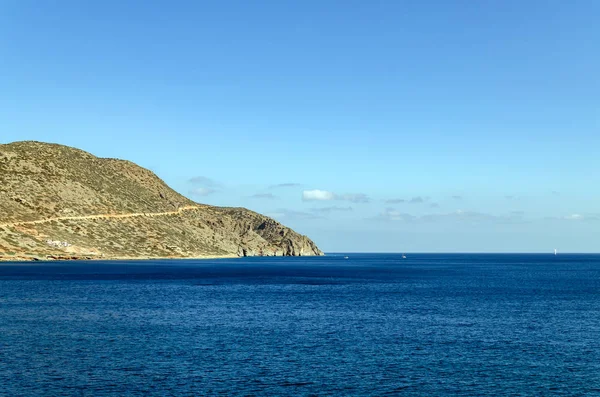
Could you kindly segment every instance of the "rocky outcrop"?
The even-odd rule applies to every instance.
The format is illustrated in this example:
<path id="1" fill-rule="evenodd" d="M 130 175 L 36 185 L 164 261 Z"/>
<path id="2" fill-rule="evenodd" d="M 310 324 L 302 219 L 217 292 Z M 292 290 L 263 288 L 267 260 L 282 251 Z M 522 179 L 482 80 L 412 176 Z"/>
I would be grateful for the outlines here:
<path id="1" fill-rule="evenodd" d="M 0 146 L 0 259 L 12 258 L 73 259 L 122 258 L 268 256 L 300 256 L 323 255 L 322 251 L 308 238 L 270 218 L 243 208 L 215 207 L 196 203 L 172 190 L 153 173 L 128 161 L 98 158 L 86 152 L 64 146 L 35 142 L 18 142 Z"/>
<path id="2" fill-rule="evenodd" d="M 307 237 L 299 234 L 291 229 L 272 219 L 246 209 L 240 208 L 215 208 L 215 211 L 219 211 L 225 227 L 232 230 L 236 230 L 240 237 L 240 244 L 237 251 L 239 256 L 308 256 L 323 255 L 323 252 Z"/>

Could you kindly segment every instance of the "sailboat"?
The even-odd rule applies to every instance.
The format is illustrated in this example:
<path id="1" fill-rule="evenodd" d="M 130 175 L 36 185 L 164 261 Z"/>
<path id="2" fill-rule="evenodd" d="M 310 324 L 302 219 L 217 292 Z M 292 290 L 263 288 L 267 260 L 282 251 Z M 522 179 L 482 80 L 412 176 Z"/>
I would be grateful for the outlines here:
<path id="1" fill-rule="evenodd" d="M 555 247 L 554 252 L 555 257 L 557 254 L 557 250 Z"/>

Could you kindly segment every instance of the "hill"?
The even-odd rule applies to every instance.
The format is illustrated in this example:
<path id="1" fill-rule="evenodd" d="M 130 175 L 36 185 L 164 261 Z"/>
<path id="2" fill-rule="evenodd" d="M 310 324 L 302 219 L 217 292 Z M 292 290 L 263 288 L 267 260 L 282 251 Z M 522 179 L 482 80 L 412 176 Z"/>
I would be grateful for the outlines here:
<path id="1" fill-rule="evenodd" d="M 310 239 L 261 214 L 242 208 L 215 207 L 196 203 L 174 191 L 152 172 L 126 160 L 99 158 L 81 150 L 61 145 L 27 141 L 0 145 L 0 260 L 130 258 L 183 258 L 253 256 L 259 255 L 278 256 L 323 255 Z"/>

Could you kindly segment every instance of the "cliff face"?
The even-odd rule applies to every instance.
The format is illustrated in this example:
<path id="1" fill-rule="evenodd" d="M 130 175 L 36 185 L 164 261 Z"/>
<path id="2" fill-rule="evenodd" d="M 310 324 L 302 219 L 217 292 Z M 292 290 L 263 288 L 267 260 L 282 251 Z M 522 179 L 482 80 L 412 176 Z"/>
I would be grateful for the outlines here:
<path id="1" fill-rule="evenodd" d="M 242 256 L 302 256 L 323 254 L 310 239 L 297 233 L 274 220 L 243 208 L 225 208 L 198 204 L 177 193 L 151 172 L 128 161 L 98 158 L 88 153 L 65 146 L 35 142 L 18 142 L 0 146 L 0 259 L 67 258 L 137 258 L 172 257 L 176 258 Z"/>

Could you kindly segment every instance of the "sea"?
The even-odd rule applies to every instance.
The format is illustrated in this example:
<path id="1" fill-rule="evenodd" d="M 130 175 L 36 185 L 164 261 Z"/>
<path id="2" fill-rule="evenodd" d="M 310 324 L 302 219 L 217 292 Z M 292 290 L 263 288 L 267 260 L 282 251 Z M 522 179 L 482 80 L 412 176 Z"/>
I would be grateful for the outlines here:
<path id="1" fill-rule="evenodd" d="M 0 265 L 0 396 L 386 396 L 600 396 L 600 255 L 542 254 L 416 254 L 349 254 L 313 257 L 91 262 L 9 263 Z"/>

